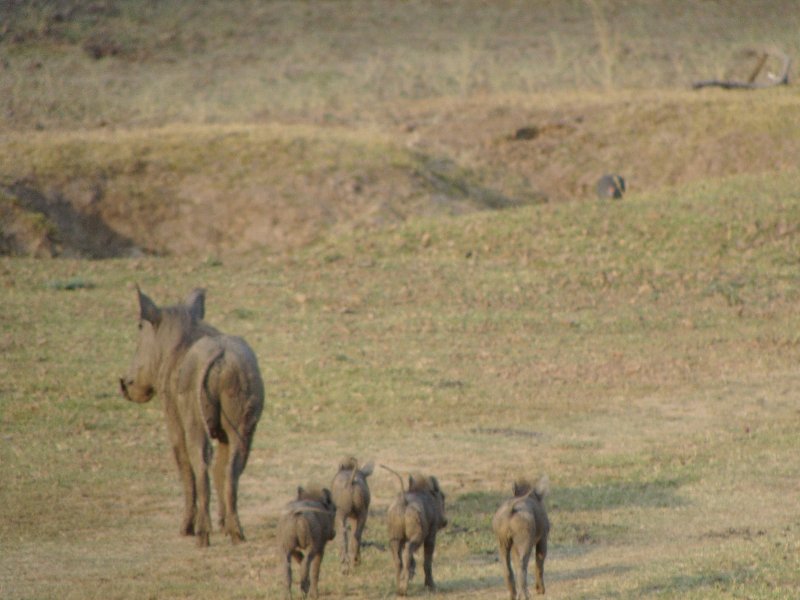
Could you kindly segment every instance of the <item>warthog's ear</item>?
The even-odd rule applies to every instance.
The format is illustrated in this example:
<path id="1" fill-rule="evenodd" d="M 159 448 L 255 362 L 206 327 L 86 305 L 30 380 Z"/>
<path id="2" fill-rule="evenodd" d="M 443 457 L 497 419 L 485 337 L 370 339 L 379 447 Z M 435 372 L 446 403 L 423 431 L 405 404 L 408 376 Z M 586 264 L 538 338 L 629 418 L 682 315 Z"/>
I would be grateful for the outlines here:
<path id="1" fill-rule="evenodd" d="M 148 321 L 154 325 L 158 325 L 161 319 L 161 311 L 153 301 L 149 297 L 142 293 L 137 285 L 136 289 L 137 291 L 138 299 L 140 310 L 140 319 Z"/>
<path id="2" fill-rule="evenodd" d="M 436 493 L 440 493 L 441 491 L 439 486 L 438 481 L 435 476 L 431 476 L 430 479 L 433 491 Z"/>
<path id="3" fill-rule="evenodd" d="M 323 488 L 323 490 L 324 504 L 329 506 L 333 504 L 332 495 L 329 489 L 327 488 Z"/>
<path id="4" fill-rule="evenodd" d="M 204 319 L 204 314 L 205 296 L 206 290 L 202 288 L 196 288 L 186 298 L 185 303 L 192 317 L 196 320 L 200 320 Z"/>
<path id="5" fill-rule="evenodd" d="M 304 490 L 302 486 L 298 486 L 297 491 L 297 499 L 302 499 L 304 492 Z"/>

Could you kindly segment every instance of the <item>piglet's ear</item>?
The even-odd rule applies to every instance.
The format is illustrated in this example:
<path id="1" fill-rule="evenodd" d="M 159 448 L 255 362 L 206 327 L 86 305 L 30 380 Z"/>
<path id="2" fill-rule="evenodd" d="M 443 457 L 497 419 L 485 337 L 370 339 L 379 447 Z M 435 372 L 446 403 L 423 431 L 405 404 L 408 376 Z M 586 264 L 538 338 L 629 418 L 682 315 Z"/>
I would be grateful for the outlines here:
<path id="1" fill-rule="evenodd" d="M 190 313 L 195 320 L 200 320 L 204 319 L 205 296 L 206 290 L 202 288 L 196 288 L 186 298 L 185 303 Z"/>
<path id="2" fill-rule="evenodd" d="M 142 293 L 137 284 L 136 288 L 140 310 L 140 319 L 145 320 L 154 325 L 159 325 L 161 318 L 161 311 L 153 301 L 149 297 Z"/>

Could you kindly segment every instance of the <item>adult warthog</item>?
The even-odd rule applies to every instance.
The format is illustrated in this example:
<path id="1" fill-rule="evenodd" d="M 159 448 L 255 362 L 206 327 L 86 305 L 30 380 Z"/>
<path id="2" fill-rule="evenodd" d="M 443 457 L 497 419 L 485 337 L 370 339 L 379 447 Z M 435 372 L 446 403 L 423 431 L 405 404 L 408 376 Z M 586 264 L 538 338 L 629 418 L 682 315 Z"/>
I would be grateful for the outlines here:
<path id="1" fill-rule="evenodd" d="M 238 480 L 246 465 L 254 433 L 263 408 L 264 388 L 255 354 L 243 339 L 222 334 L 204 321 L 205 290 L 195 289 L 182 304 L 160 308 L 137 288 L 140 316 L 138 345 L 128 375 L 120 380 L 121 390 L 126 399 L 139 403 L 148 402 L 157 392 L 163 399 L 168 433 L 184 489 L 185 507 L 181 530 L 183 535 L 195 535 L 199 546 L 208 546 L 210 529 L 209 504 L 210 496 L 208 471 L 212 456 L 212 438 L 218 441 L 213 472 L 218 497 L 220 525 L 235 544 L 244 539 L 237 511 Z"/>

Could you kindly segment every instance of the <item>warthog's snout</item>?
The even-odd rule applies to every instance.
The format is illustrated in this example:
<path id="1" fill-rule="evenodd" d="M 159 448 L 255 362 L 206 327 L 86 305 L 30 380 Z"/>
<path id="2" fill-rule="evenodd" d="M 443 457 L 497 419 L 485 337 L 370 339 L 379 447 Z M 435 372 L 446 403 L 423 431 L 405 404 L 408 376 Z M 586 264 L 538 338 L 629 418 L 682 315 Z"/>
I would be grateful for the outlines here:
<path id="1" fill-rule="evenodd" d="M 131 379 L 119 378 L 120 390 L 124 398 L 130 401 L 138 403 L 145 403 L 152 399 L 155 391 L 151 386 L 147 386 L 144 390 L 138 390 L 135 385 L 135 382 Z"/>

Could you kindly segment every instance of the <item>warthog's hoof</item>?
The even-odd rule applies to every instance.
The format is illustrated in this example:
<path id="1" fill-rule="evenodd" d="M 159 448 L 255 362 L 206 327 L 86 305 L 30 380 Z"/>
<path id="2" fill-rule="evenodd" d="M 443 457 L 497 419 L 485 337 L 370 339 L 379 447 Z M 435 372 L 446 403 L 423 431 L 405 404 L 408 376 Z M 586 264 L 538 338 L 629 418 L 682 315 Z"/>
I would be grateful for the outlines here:
<path id="1" fill-rule="evenodd" d="M 179 531 L 180 535 L 187 536 L 195 536 L 194 523 L 193 519 L 189 520 L 185 520 L 181 526 Z"/>
<path id="2" fill-rule="evenodd" d="M 301 580 L 300 585 L 300 587 L 304 597 L 306 597 L 308 594 L 310 587 L 310 580 L 306 579 L 307 580 Z"/>
<path id="3" fill-rule="evenodd" d="M 242 543 L 246 541 L 246 539 L 242 532 L 231 532 L 230 535 L 231 540 L 232 544 L 236 545 Z"/>
<path id="4" fill-rule="evenodd" d="M 234 525 L 228 525 L 225 529 L 226 534 L 230 537 L 231 541 L 234 545 L 245 541 L 245 537 L 241 528 L 241 527 Z"/>

